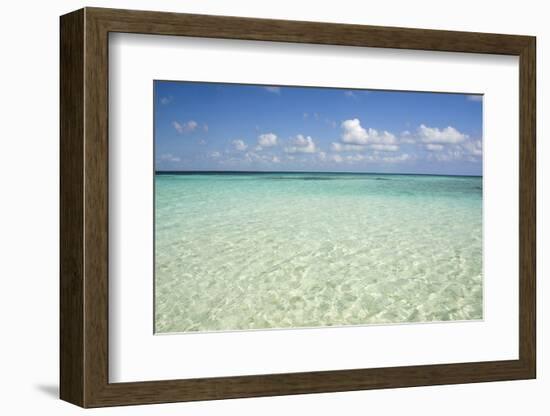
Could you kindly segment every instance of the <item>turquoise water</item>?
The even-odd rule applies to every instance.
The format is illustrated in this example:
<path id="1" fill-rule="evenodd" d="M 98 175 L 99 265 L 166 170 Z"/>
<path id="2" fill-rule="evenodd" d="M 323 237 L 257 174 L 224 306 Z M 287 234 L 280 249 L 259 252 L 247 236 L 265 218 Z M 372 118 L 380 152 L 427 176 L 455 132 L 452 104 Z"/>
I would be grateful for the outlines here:
<path id="1" fill-rule="evenodd" d="M 332 326 L 482 319 L 482 177 L 470 177 L 362 174 L 292 173 L 226 174 L 157 174 L 155 178 L 155 318 L 156 332 L 177 332 Z"/>

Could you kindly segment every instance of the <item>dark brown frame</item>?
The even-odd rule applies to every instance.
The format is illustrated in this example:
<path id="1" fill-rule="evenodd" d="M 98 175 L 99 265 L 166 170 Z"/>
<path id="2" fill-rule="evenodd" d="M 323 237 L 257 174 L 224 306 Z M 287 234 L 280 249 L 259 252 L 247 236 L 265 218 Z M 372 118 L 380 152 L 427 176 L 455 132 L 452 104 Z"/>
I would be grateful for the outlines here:
<path id="1" fill-rule="evenodd" d="M 61 113 L 60 240 L 60 395 L 62 399 L 83 407 L 91 407 L 313 393 L 508 380 L 530 379 L 536 377 L 536 275 L 536 170 L 535 166 L 536 92 L 535 88 L 536 38 L 528 36 L 443 31 L 185 14 L 91 8 L 85 8 L 63 16 L 60 20 L 61 37 L 60 52 L 61 77 L 60 106 Z M 124 383 L 109 383 L 108 376 L 108 75 L 108 36 L 109 32 L 117 32 L 357 46 L 510 55 L 518 56 L 520 68 L 520 145 L 520 184 L 519 347 L 518 360 L 348 370 Z"/>

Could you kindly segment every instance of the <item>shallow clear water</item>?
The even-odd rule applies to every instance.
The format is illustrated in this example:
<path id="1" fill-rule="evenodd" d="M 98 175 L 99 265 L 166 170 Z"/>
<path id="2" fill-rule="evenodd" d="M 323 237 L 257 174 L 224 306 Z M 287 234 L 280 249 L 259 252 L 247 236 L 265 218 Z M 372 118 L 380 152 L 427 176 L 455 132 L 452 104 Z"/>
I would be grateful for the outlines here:
<path id="1" fill-rule="evenodd" d="M 156 174 L 155 285 L 155 323 L 157 332 L 180 332 L 327 326 L 482 319 L 482 177 L 466 177 L 364 174 L 289 173 L 237 174 Z"/>

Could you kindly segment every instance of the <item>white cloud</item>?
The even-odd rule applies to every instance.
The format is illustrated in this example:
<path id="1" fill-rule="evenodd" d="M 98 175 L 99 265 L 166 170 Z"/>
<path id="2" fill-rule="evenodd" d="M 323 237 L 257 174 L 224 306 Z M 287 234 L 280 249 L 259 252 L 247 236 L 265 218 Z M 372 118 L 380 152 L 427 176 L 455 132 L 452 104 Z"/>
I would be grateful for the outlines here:
<path id="1" fill-rule="evenodd" d="M 477 140 L 475 141 L 470 141 L 463 144 L 463 147 L 470 155 L 478 157 L 482 156 L 482 144 L 481 140 Z"/>
<path id="2" fill-rule="evenodd" d="M 316 146 L 313 139 L 309 136 L 306 137 L 301 134 L 296 135 L 290 142 L 291 146 L 285 148 L 285 152 L 290 153 L 316 153 Z"/>
<path id="3" fill-rule="evenodd" d="M 331 150 L 337 152 L 338 152 L 360 151 L 365 149 L 365 146 L 363 145 L 348 144 L 344 144 L 337 142 L 332 142 L 331 145 Z"/>
<path id="4" fill-rule="evenodd" d="M 404 130 L 406 131 L 401 132 L 400 137 L 400 143 L 407 144 L 412 144 L 416 143 L 416 140 L 412 137 L 412 133 L 408 130 Z"/>
<path id="5" fill-rule="evenodd" d="M 232 143 L 234 147 L 237 151 L 245 151 L 248 147 L 248 146 L 243 140 L 237 139 L 238 140 L 233 140 Z"/>
<path id="6" fill-rule="evenodd" d="M 345 120 L 341 125 L 343 131 L 341 139 L 344 143 L 348 143 L 362 145 L 377 143 L 380 144 L 397 144 L 397 139 L 393 134 L 387 131 L 378 132 L 377 130 L 370 128 L 367 130 L 361 126 L 359 118 Z"/>
<path id="7" fill-rule="evenodd" d="M 263 147 L 272 147 L 277 145 L 277 136 L 273 133 L 267 133 L 265 134 L 261 134 L 258 138 L 258 144 Z"/>
<path id="8" fill-rule="evenodd" d="M 372 144 L 370 147 L 375 150 L 382 151 L 390 152 L 394 152 L 399 150 L 399 146 L 394 144 Z"/>
<path id="9" fill-rule="evenodd" d="M 482 157 L 482 140 L 470 140 L 462 143 L 444 146 L 440 145 L 441 149 L 432 153 L 427 156 L 427 160 L 434 160 L 443 162 L 454 161 L 460 161 L 458 160 L 473 162 L 478 162 L 480 157 Z"/>
<path id="10" fill-rule="evenodd" d="M 271 93 L 280 94 L 281 91 L 280 87 L 272 86 L 268 86 L 264 87 L 265 90 Z"/>
<path id="11" fill-rule="evenodd" d="M 206 123 L 204 124 L 203 125 L 203 129 L 206 133 L 207 131 L 208 133 L 209 127 Z"/>
<path id="12" fill-rule="evenodd" d="M 160 102 L 162 105 L 166 105 L 172 102 L 172 97 L 162 97 L 161 99 L 160 97 Z"/>
<path id="13" fill-rule="evenodd" d="M 435 144 L 429 143 L 425 145 L 425 146 L 428 151 L 439 151 L 443 150 L 444 146 L 441 144 Z"/>
<path id="14" fill-rule="evenodd" d="M 342 135 L 342 141 L 348 143 L 363 144 L 367 144 L 369 136 L 367 132 L 361 125 L 359 119 L 355 118 L 355 119 L 346 120 L 342 122 L 341 126 L 344 131 Z"/>
<path id="15" fill-rule="evenodd" d="M 398 156 L 390 156 L 382 157 L 382 161 L 386 162 L 387 163 L 395 163 L 407 161 L 413 159 L 413 157 L 409 154 L 404 153 Z"/>
<path id="16" fill-rule="evenodd" d="M 196 121 L 191 120 L 186 123 L 185 122 L 185 127 L 190 131 L 191 131 L 195 130 L 198 125 Z"/>
<path id="17" fill-rule="evenodd" d="M 184 125 L 179 123 L 180 122 L 174 121 L 173 120 L 172 125 L 177 132 L 181 134 L 184 132 Z"/>
<path id="18" fill-rule="evenodd" d="M 259 154 L 253 151 L 249 151 L 243 154 L 244 159 L 248 162 L 252 162 L 264 164 L 267 163 L 280 163 L 281 159 L 275 155 Z M 243 160 L 240 158 L 235 158 L 235 161 Z"/>
<path id="19" fill-rule="evenodd" d="M 213 151 L 215 152 L 211 152 L 209 155 L 210 158 L 219 158 L 221 155 L 221 153 L 217 151 Z"/>
<path id="20" fill-rule="evenodd" d="M 406 153 L 398 155 L 391 155 L 393 156 L 385 155 L 377 152 L 373 152 L 375 153 L 367 154 L 357 153 L 348 155 L 343 157 L 338 154 L 332 155 L 327 157 L 327 160 L 332 160 L 338 162 L 338 163 L 344 161 L 349 164 L 365 161 L 367 162 L 371 162 L 375 164 L 384 163 L 397 163 L 404 162 L 416 159 L 416 156 Z"/>
<path id="21" fill-rule="evenodd" d="M 350 155 L 346 156 L 346 160 L 349 162 L 354 162 L 361 161 L 365 159 L 365 156 L 361 154 L 352 154 L 354 155 Z"/>
<path id="22" fill-rule="evenodd" d="M 180 162 L 181 160 L 181 158 L 170 153 L 164 153 L 166 154 L 162 154 L 159 158 L 161 161 L 170 162 Z"/>
<path id="23" fill-rule="evenodd" d="M 435 152 L 429 155 L 428 154 L 428 159 L 434 159 L 440 161 L 446 162 L 456 160 L 464 160 L 464 153 L 461 147 L 457 146 L 452 146 L 454 147 L 446 149 L 440 152 Z"/>
<path id="24" fill-rule="evenodd" d="M 190 120 L 182 124 L 176 121 L 172 121 L 172 125 L 176 131 L 180 134 L 193 131 L 197 128 L 198 124 L 198 123 L 193 120 Z"/>
<path id="25" fill-rule="evenodd" d="M 346 97 L 353 98 L 357 98 L 357 96 L 353 93 L 355 92 L 351 91 L 347 90 L 349 91 L 345 91 L 344 94 Z"/>
<path id="26" fill-rule="evenodd" d="M 418 128 L 418 135 L 421 141 L 425 143 L 455 144 L 463 141 L 468 138 L 468 135 L 462 133 L 453 127 L 449 126 L 443 129 L 441 129 L 434 127 L 429 127 L 423 124 Z"/>
<path id="27" fill-rule="evenodd" d="M 318 159 L 322 162 L 333 162 L 340 163 L 344 161 L 344 158 L 339 154 L 328 154 L 322 151 L 317 154 Z"/>
<path id="28" fill-rule="evenodd" d="M 471 95 L 467 95 L 467 100 L 472 101 L 478 102 L 482 102 L 483 100 L 483 95 L 481 94 L 473 94 Z"/>

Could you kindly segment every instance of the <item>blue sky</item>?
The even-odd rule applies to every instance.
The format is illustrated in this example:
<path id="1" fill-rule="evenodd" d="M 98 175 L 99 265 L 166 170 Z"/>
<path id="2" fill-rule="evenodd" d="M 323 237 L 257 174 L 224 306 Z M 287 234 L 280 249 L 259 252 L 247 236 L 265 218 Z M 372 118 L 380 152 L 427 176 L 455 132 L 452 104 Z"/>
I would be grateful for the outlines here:
<path id="1" fill-rule="evenodd" d="M 482 97 L 477 95 L 275 86 L 258 86 L 238 84 L 155 81 L 155 166 L 157 171 L 170 170 L 318 171 L 482 175 Z"/>

